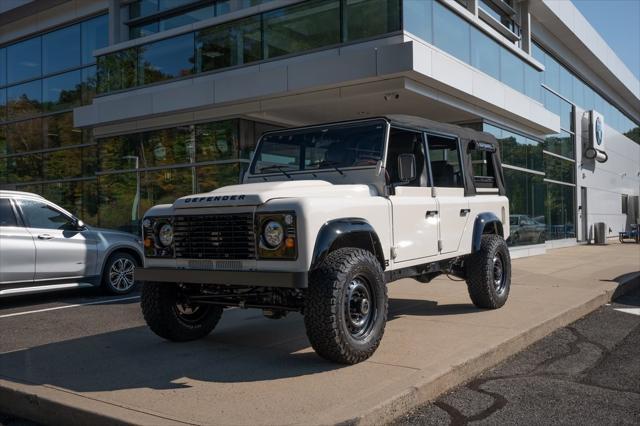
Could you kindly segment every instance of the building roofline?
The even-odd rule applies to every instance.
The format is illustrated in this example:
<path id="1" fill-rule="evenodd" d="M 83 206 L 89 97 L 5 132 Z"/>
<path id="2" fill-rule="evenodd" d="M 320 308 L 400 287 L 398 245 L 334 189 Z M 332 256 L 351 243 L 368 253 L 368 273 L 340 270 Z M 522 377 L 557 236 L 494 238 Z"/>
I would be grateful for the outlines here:
<path id="1" fill-rule="evenodd" d="M 591 24 L 587 20 L 571 1 L 543 0 L 532 0 L 530 11 L 535 18 L 576 54 L 580 58 L 619 95 L 623 98 L 628 100 L 630 105 L 636 111 L 628 111 L 634 118 L 640 116 L 640 82 Z"/>

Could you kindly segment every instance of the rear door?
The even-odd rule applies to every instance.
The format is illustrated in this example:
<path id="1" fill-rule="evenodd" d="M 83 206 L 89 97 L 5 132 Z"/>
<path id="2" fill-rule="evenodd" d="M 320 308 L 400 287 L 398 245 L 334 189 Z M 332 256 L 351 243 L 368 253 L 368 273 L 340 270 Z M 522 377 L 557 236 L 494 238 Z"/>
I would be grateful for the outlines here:
<path id="1" fill-rule="evenodd" d="M 441 135 L 427 134 L 428 151 L 435 196 L 438 201 L 440 253 L 443 254 L 458 251 L 470 214 L 470 208 L 469 203 L 464 193 L 464 179 L 458 139 Z"/>
<path id="2" fill-rule="evenodd" d="M 39 200 L 24 199 L 19 201 L 20 209 L 33 239 L 36 249 L 36 256 L 35 281 L 58 279 L 71 280 L 94 275 L 96 270 L 97 252 L 97 244 L 92 232 L 86 230 L 79 230 L 74 226 L 72 217 L 50 204 Z"/>
<path id="3" fill-rule="evenodd" d="M 0 285 L 12 283 L 30 283 L 34 280 L 35 266 L 35 245 L 31 234 L 22 224 L 14 207 L 12 199 L 8 198 L 0 198 Z"/>

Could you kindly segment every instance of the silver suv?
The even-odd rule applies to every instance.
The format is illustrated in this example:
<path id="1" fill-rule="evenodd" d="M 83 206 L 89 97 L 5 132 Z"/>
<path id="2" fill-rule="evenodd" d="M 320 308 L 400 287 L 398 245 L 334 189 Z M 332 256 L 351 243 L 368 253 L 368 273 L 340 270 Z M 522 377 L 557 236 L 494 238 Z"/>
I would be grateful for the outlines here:
<path id="1" fill-rule="evenodd" d="M 133 274 L 135 267 L 142 264 L 142 248 L 140 240 L 134 235 L 116 231 L 97 229 L 88 226 L 70 213 L 40 196 L 30 193 L 11 191 L 0 191 L 0 297 L 65 289 L 98 286 L 113 294 L 124 294 L 130 292 L 134 285 Z"/>

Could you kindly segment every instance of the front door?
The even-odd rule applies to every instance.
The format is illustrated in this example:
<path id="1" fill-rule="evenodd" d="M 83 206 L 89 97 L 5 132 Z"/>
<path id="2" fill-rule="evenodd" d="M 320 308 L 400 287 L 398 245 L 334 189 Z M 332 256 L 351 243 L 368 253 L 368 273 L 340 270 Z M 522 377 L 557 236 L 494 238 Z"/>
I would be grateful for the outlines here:
<path id="1" fill-rule="evenodd" d="M 0 198 L 0 284 L 19 283 L 28 283 L 33 281 L 35 269 L 35 246 L 32 236 L 28 230 L 19 223 L 13 207 L 12 202 L 9 198 Z"/>
<path id="2" fill-rule="evenodd" d="M 423 135 L 421 133 L 392 128 L 390 133 L 387 157 L 387 168 L 388 178 L 394 190 L 394 194 L 389 197 L 392 207 L 394 263 L 402 263 L 406 266 L 423 263 L 425 258 L 438 254 L 438 210 L 437 203 L 428 184 L 428 170 L 426 166 L 426 160 Z M 406 182 L 401 182 L 398 175 L 398 158 L 400 154 L 413 154 L 416 161 L 416 176 L 414 180 Z"/>
<path id="3" fill-rule="evenodd" d="M 464 194 L 464 185 L 458 139 L 445 136 L 428 134 L 427 138 L 428 150 L 435 195 L 438 201 L 440 254 L 455 252 L 459 249 L 460 242 L 465 230 L 468 220 L 471 215 L 469 203 Z"/>
<path id="4" fill-rule="evenodd" d="M 77 230 L 73 223 L 73 218 L 49 204 L 42 201 L 32 200 L 19 200 L 20 208 L 35 242 L 36 256 L 35 281 L 64 279 L 69 280 L 78 279 L 96 274 L 97 248 L 96 242 L 92 232 L 87 230 Z"/>

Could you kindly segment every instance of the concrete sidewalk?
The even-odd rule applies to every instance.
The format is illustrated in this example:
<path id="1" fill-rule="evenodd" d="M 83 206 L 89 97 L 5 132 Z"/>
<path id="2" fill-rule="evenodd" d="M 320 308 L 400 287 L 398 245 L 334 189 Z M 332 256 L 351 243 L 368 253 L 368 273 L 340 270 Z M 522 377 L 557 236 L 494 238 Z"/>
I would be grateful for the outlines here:
<path id="1" fill-rule="evenodd" d="M 427 285 L 407 279 L 390 285 L 390 317 L 381 346 L 372 359 L 352 367 L 326 363 L 315 355 L 307 342 L 300 314 L 277 321 L 264 319 L 258 311 L 227 310 L 218 328 L 205 340 L 177 345 L 160 340 L 145 327 L 137 326 L 117 331 L 0 354 L 0 410 L 46 423 L 83 424 L 137 423 L 142 424 L 331 424 L 353 420 L 369 424 L 385 422 L 488 368 L 558 328 L 576 320 L 610 300 L 615 291 L 624 291 L 624 286 L 640 285 L 640 244 L 610 244 L 606 246 L 579 246 L 549 251 L 546 255 L 514 260 L 512 293 L 505 307 L 495 311 L 476 310 L 470 303 L 464 282 L 454 282 L 442 277 Z"/>

